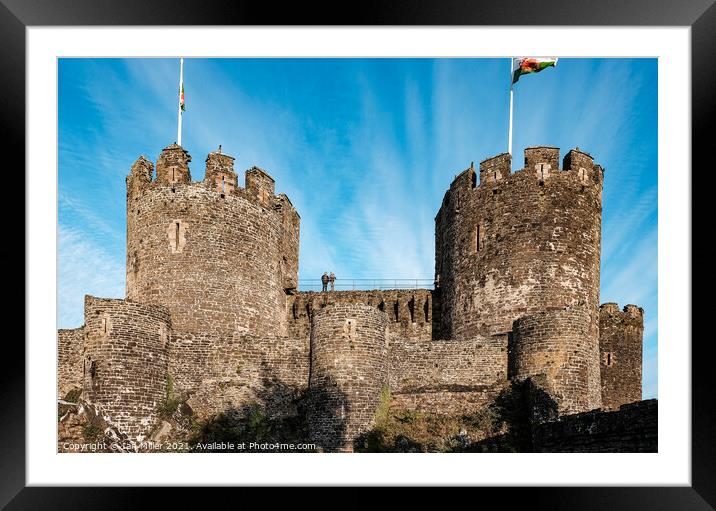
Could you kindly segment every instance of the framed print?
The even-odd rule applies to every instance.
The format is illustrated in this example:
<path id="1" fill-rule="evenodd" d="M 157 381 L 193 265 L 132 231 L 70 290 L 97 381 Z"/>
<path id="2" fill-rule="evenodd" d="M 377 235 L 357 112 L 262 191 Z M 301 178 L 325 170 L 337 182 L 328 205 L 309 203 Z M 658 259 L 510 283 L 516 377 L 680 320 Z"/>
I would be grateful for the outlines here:
<path id="1" fill-rule="evenodd" d="M 2 429 L 16 441 L 3 446 L 3 504 L 16 509 L 41 506 L 51 492 L 75 500 L 83 486 L 429 485 L 543 487 L 515 493 L 534 505 L 535 494 L 551 508 L 595 507 L 708 509 L 714 503 L 710 397 L 705 343 L 691 342 L 691 167 L 704 165 L 713 99 L 709 93 L 716 12 L 710 2 L 691 2 L 679 7 L 631 2 L 616 6 L 531 5 L 435 3 L 363 6 L 350 27 L 328 11 L 263 13 L 254 5 L 224 3 L 183 9 L 161 2 L 138 6 L 3 1 L 3 82 L 5 140 L 23 172 L 27 203 L 25 364 L 9 364 L 4 387 L 15 411 Z M 110 488 L 95 495 L 112 499 Z"/>

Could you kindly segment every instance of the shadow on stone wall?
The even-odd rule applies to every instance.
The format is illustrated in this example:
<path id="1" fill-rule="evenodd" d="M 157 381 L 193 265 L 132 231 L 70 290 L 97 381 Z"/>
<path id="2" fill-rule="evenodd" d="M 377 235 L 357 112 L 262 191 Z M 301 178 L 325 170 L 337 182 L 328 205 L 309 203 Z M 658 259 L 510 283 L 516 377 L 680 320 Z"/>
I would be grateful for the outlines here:
<path id="1" fill-rule="evenodd" d="M 321 383 L 310 388 L 305 404 L 305 410 L 310 432 L 310 438 L 320 449 L 328 452 L 345 450 L 350 445 L 347 436 L 348 417 L 351 410 L 346 396 L 332 380 L 325 378 Z"/>
<path id="2" fill-rule="evenodd" d="M 243 444 L 242 448 L 227 449 L 223 448 L 211 448 L 212 452 L 297 452 L 287 446 L 269 447 L 260 444 L 301 444 L 310 442 L 305 410 L 306 392 L 298 387 L 286 384 L 276 379 L 264 378 L 254 400 L 241 406 L 231 408 L 196 426 L 194 432 L 188 437 L 188 442 L 194 452 L 206 450 L 200 444 L 224 443 Z"/>
<path id="3" fill-rule="evenodd" d="M 353 449 L 358 452 L 531 452 L 531 434 L 528 411 L 525 402 L 524 388 L 522 384 L 512 384 L 498 395 L 494 402 L 469 414 L 457 415 L 438 414 L 419 411 L 391 408 L 381 420 L 376 421 L 375 427 L 358 438 Z"/>
<path id="4" fill-rule="evenodd" d="M 255 399 L 241 406 L 228 409 L 207 421 L 195 425 L 187 441 L 194 451 L 202 451 L 208 443 L 232 443 L 236 446 L 243 443 L 243 448 L 226 449 L 222 448 L 212 449 L 213 452 L 308 452 L 341 450 L 345 446 L 347 398 L 337 387 L 329 382 L 324 385 L 306 390 L 277 380 L 265 377 L 256 392 Z M 292 449 L 290 444 L 315 444 L 315 448 L 307 451 Z"/>

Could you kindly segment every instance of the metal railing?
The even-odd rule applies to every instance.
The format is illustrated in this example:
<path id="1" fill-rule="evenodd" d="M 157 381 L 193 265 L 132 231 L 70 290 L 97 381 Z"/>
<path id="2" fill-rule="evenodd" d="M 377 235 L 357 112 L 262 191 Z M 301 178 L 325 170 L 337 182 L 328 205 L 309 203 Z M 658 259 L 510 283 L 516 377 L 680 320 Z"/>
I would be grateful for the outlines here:
<path id="1" fill-rule="evenodd" d="M 412 279 L 342 279 L 336 278 L 334 285 L 334 291 L 369 290 L 410 289 L 433 289 L 434 285 L 434 280 L 430 278 Z M 312 279 L 298 279 L 298 291 L 321 291 L 323 287 L 322 281 L 319 277 Z M 330 282 L 327 287 L 330 292 L 331 287 Z"/>

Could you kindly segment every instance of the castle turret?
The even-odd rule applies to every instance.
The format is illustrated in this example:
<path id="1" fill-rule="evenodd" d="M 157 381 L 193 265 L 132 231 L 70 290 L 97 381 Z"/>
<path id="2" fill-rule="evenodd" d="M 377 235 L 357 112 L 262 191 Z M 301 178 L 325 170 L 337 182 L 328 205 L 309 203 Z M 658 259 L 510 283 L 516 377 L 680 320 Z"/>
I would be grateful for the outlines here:
<path id="1" fill-rule="evenodd" d="M 175 144 L 164 149 L 156 165 L 157 177 L 155 182 L 144 184 L 142 193 L 127 202 L 127 298 L 144 303 L 168 306 L 176 331 L 233 334 L 250 333 L 258 336 L 268 332 L 283 334 L 287 332 L 287 293 L 297 286 L 299 217 L 286 196 L 273 196 L 273 179 L 264 171 L 252 169 L 246 173 L 250 190 L 238 189 L 233 157 L 217 151 L 210 153 L 206 160 L 206 174 L 203 183 L 191 183 L 188 163 L 192 159 L 183 148 Z"/>
<path id="2" fill-rule="evenodd" d="M 436 267 L 437 295 L 440 301 L 440 333 L 443 338 L 467 339 L 474 336 L 504 334 L 514 330 L 510 356 L 511 376 L 518 379 L 546 373 L 562 410 L 567 412 L 598 408 L 601 404 L 599 369 L 599 288 L 602 172 L 589 155 L 577 150 L 570 151 L 564 160 L 564 169 L 559 169 L 559 149 L 551 147 L 532 147 L 525 150 L 523 169 L 511 174 L 510 154 L 502 154 L 481 162 L 478 185 L 472 166 L 455 178 L 436 218 Z"/>
<path id="3" fill-rule="evenodd" d="M 86 295 L 85 302 L 84 348 L 82 357 L 83 371 L 83 396 L 86 401 L 98 405 L 108 420 L 136 441 L 143 441 L 156 424 L 158 407 L 166 398 L 167 366 L 167 344 L 172 331 L 169 311 L 163 306 L 147 305 L 116 299 L 101 299 Z"/>
<path id="4" fill-rule="evenodd" d="M 643 309 L 635 305 L 627 305 L 621 311 L 616 303 L 605 303 L 600 308 L 600 360 L 602 395 L 602 407 L 610 409 L 618 409 L 621 405 L 638 401 L 642 399 L 642 364 L 643 328 Z"/>
<path id="5" fill-rule="evenodd" d="M 598 356 L 599 349 L 597 340 L 591 331 L 591 321 L 592 311 L 586 307 L 578 305 L 559 310 L 550 310 L 522 317 L 514 322 L 509 351 L 509 378 L 517 380 L 523 380 L 529 377 L 544 376 L 549 394 L 557 403 L 559 415 L 577 413 L 601 407 L 601 389 Z"/>
<path id="6" fill-rule="evenodd" d="M 571 151 L 565 159 L 565 169 L 559 170 L 559 150 L 550 146 L 525 149 L 525 168 L 511 174 L 510 154 L 503 154 L 480 163 L 480 180 L 478 185 L 472 166 L 455 178 L 436 217 L 436 278 L 440 303 L 440 335 L 444 338 L 468 338 L 475 335 L 490 335 L 510 332 L 513 321 L 524 315 L 584 303 L 589 311 L 590 335 L 596 342 L 598 329 L 599 269 L 601 230 L 601 170 L 585 152 Z"/>
<path id="7" fill-rule="evenodd" d="M 331 451 L 352 450 L 352 441 L 368 430 L 374 423 L 376 411 L 379 405 L 383 386 L 387 384 L 386 314 L 372 306 L 361 304 L 332 304 L 322 309 L 315 310 L 312 321 L 311 338 L 310 405 L 308 419 L 311 438 L 319 447 Z"/>

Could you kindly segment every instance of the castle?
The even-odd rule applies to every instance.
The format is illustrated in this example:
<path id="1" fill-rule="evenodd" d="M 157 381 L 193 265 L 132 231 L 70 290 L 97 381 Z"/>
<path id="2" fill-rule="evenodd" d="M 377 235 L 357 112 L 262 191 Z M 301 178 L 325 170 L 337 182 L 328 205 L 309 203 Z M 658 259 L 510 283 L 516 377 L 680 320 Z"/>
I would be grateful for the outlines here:
<path id="1" fill-rule="evenodd" d="M 571 149 L 561 162 L 558 148 L 534 146 L 525 150 L 523 169 L 513 172 L 510 154 L 501 154 L 463 171 L 453 179 L 435 219 L 435 289 L 316 292 L 297 291 L 300 216 L 285 194 L 276 195 L 274 179 L 256 166 L 245 172 L 245 186 L 240 188 L 233 158 L 218 151 L 208 154 L 204 181 L 192 182 L 189 152 L 174 143 L 163 150 L 155 166 L 142 156 L 133 164 L 126 180 L 127 206 L 126 299 L 85 298 L 83 327 L 59 331 L 59 396 L 81 389 L 82 400 L 97 406 L 107 421 L 135 441 L 145 440 L 158 421 L 157 409 L 169 389 L 188 397 L 187 404 L 199 418 L 240 411 L 249 403 L 260 402 L 270 415 L 296 415 L 296 399 L 305 395 L 311 441 L 324 450 L 351 450 L 352 442 L 371 427 L 383 392 L 389 390 L 392 400 L 409 409 L 459 414 L 486 405 L 508 382 L 533 381 L 553 404 L 557 418 L 599 409 L 605 412 L 641 400 L 643 310 L 635 305 L 599 304 L 602 191 L 604 171 L 587 153 Z"/>

